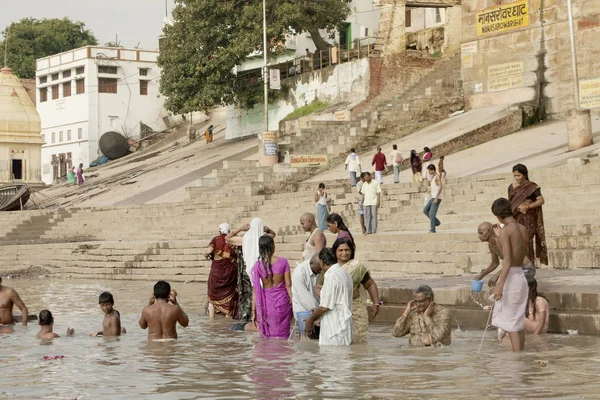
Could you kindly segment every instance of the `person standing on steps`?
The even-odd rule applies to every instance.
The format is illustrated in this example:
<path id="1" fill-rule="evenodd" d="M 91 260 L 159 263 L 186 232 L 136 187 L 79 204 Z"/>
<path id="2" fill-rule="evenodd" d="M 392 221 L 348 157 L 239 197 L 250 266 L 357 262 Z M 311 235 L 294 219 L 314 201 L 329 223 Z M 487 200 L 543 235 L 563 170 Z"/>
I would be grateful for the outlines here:
<path id="1" fill-rule="evenodd" d="M 436 173 L 436 169 L 435 165 L 431 164 L 427 168 L 428 173 L 432 177 L 431 180 L 430 194 L 431 198 L 429 200 L 426 204 L 423 211 L 430 221 L 430 233 L 436 233 L 436 227 L 442 223 L 436 218 L 440 203 L 441 203 L 442 199 L 442 184 L 440 175 Z"/>
<path id="2" fill-rule="evenodd" d="M 433 165 L 431 161 L 431 160 L 433 156 L 431 151 L 428 147 L 424 147 L 423 162 L 422 161 L 423 169 L 423 173 L 422 171 L 423 176 L 423 180 L 427 180 L 432 178 L 430 174 L 429 175 L 427 169 L 429 165 Z"/>
<path id="3" fill-rule="evenodd" d="M 326 220 L 329 214 L 329 201 L 327 192 L 323 183 L 318 184 L 318 189 L 315 195 L 315 202 L 317 205 L 317 218 L 318 226 L 321 231 L 325 231 L 327 229 Z"/>
<path id="4" fill-rule="evenodd" d="M 357 174 L 361 174 L 361 169 L 359 157 L 355 152 L 355 148 L 351 148 L 351 154 L 348 155 L 345 161 L 345 169 L 349 171 L 351 186 L 354 187 L 357 185 Z"/>
<path id="5" fill-rule="evenodd" d="M 410 159 L 411 167 L 413 175 L 413 181 L 416 182 L 420 182 L 423 180 L 422 177 L 422 163 L 420 158 L 416 152 L 417 151 L 413 149 L 411 152 Z"/>
<path id="6" fill-rule="evenodd" d="M 447 173 L 444 167 L 444 156 L 440 156 L 440 158 L 438 164 L 438 172 L 442 178 L 444 180 L 447 174 Z"/>
<path id="7" fill-rule="evenodd" d="M 371 173 L 367 172 L 365 174 L 365 180 L 361 188 L 361 193 L 363 196 L 363 203 L 366 234 L 373 234 L 377 233 L 377 210 L 380 206 L 381 202 L 381 189 L 379 183 L 372 179 Z"/>
<path id="8" fill-rule="evenodd" d="M 399 172 L 400 174 L 401 165 L 403 160 L 401 155 L 397 148 L 396 144 L 393 145 L 393 150 L 391 153 L 391 159 L 393 167 L 394 177 L 394 183 L 399 183 Z"/>
<path id="9" fill-rule="evenodd" d="M 358 181 L 356 188 L 357 192 L 357 212 L 359 216 L 359 220 L 361 225 L 363 235 L 366 234 L 366 230 L 364 216 L 364 212 L 363 197 L 361 193 L 362 186 L 364 182 L 364 177 L 366 176 L 366 172 L 362 172 L 364 173 L 361 173 L 359 183 Z"/>
<path id="10" fill-rule="evenodd" d="M 304 246 L 304 249 L 302 255 L 304 261 L 309 261 L 314 255 L 319 253 L 326 245 L 326 238 L 322 230 L 317 227 L 314 214 L 310 213 L 304 213 L 300 218 L 300 225 L 304 232 L 310 233 L 310 235 Z"/>
<path id="11" fill-rule="evenodd" d="M 497 285 L 490 291 L 495 300 L 492 317 L 492 325 L 499 328 L 499 339 L 503 338 L 505 334 L 509 336 L 513 352 L 519 352 L 523 350 L 525 341 L 524 328 L 524 322 L 528 298 L 528 286 L 522 266 L 528 251 L 528 230 L 514 219 L 510 202 L 504 198 L 499 198 L 492 204 L 491 211 L 504 226 L 500 231 L 500 241 L 503 252 L 503 263 L 501 273 Z"/>
<path id="12" fill-rule="evenodd" d="M 381 152 L 381 147 L 377 147 L 377 153 L 373 156 L 372 164 L 375 168 L 375 179 L 379 184 L 383 184 L 383 173 L 387 165 L 387 161 L 385 155 Z"/>
<path id="13" fill-rule="evenodd" d="M 77 183 L 79 185 L 83 185 L 84 181 L 83 172 L 83 163 L 80 163 L 76 173 Z"/>

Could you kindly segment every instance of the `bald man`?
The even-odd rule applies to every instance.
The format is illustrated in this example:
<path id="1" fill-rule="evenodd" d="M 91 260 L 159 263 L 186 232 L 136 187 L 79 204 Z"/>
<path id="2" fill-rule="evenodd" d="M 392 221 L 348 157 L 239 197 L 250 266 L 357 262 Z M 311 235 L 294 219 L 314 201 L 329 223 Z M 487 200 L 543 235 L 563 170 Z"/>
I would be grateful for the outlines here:
<path id="1" fill-rule="evenodd" d="M 478 237 L 481 242 L 488 242 L 491 257 L 491 261 L 487 268 L 482 270 L 476 277 L 475 280 L 480 280 L 492 272 L 500 265 L 500 261 L 503 257 L 502 247 L 499 236 L 500 228 L 498 225 L 493 225 L 489 222 L 482 222 L 478 228 Z M 535 268 L 526 255 L 522 266 L 526 276 L 531 276 L 532 278 L 535 274 Z M 490 287 L 494 287 L 500 275 L 500 271 L 489 279 L 488 284 Z"/>
<path id="2" fill-rule="evenodd" d="M 12 326 L 15 322 L 13 311 L 14 306 L 20 309 L 23 318 L 22 322 L 23 326 L 27 326 L 28 318 L 28 310 L 18 294 L 14 289 L 2 285 L 2 279 L 0 276 L 0 333 L 12 333 L 13 331 Z"/>
<path id="3" fill-rule="evenodd" d="M 310 236 L 304 245 L 303 256 L 303 261 L 309 261 L 314 255 L 319 253 L 326 245 L 326 238 L 323 232 L 318 228 L 314 214 L 310 213 L 304 213 L 300 218 L 300 224 L 304 232 L 310 232 Z"/>

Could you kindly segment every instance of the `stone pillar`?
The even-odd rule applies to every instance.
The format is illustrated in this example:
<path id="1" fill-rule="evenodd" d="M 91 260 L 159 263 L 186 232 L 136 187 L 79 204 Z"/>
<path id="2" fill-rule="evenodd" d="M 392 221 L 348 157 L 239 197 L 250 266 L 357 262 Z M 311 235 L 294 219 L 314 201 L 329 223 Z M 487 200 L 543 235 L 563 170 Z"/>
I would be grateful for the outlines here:
<path id="1" fill-rule="evenodd" d="M 593 144 L 592 127 L 590 110 L 570 110 L 567 114 L 566 123 L 567 121 L 568 143 L 568 147 L 569 151 L 577 150 L 589 146 Z"/>
<path id="2" fill-rule="evenodd" d="M 268 131 L 259 136 L 259 144 L 258 148 L 259 154 L 259 164 L 262 166 L 269 166 L 277 164 L 278 160 L 277 137 L 277 132 Z"/>

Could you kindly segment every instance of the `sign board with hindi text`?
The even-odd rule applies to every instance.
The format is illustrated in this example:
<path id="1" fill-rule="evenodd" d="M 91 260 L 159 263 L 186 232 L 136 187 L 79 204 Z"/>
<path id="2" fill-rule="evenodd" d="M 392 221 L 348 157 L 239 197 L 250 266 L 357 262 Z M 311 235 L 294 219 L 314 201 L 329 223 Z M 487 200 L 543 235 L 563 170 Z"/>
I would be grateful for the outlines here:
<path id="1" fill-rule="evenodd" d="M 581 80 L 580 79 L 579 84 L 580 107 L 583 108 L 588 109 L 600 107 L 600 77 L 595 79 Z"/>
<path id="2" fill-rule="evenodd" d="M 481 36 L 491 34 L 504 32 L 524 27 L 529 26 L 529 0 L 523 0 L 503 5 L 491 7 L 476 12 L 476 28 L 477 36 Z"/>
<path id="3" fill-rule="evenodd" d="M 280 70 L 278 69 L 270 69 L 270 80 L 269 78 L 270 89 L 279 90 L 281 89 Z"/>
<path id="4" fill-rule="evenodd" d="M 290 155 L 290 167 L 303 167 L 316 166 L 327 165 L 327 155 Z"/>
<path id="5" fill-rule="evenodd" d="M 524 62 L 521 61 L 507 63 L 494 65 L 488 67 L 488 92 L 496 92 L 524 86 L 523 85 Z"/>
<path id="6" fill-rule="evenodd" d="M 462 68 L 469 68 L 473 67 L 473 62 L 474 56 L 477 52 L 477 41 L 470 42 L 461 44 L 461 64 Z"/>

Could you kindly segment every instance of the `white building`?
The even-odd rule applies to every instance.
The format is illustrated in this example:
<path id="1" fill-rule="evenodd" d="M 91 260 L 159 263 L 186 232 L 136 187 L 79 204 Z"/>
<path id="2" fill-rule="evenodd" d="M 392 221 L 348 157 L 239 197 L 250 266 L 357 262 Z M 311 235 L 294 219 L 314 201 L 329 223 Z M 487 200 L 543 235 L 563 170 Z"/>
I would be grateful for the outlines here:
<path id="1" fill-rule="evenodd" d="M 445 22 L 445 14 L 446 10 L 445 7 L 432 8 L 430 7 L 408 7 L 407 5 L 405 12 L 405 22 L 406 32 L 416 32 L 422 30 L 444 26 Z"/>
<path id="2" fill-rule="evenodd" d="M 84 168 L 101 155 L 98 144 L 101 135 L 109 131 L 116 131 L 130 138 L 140 137 L 141 126 L 145 125 L 155 131 L 166 129 L 172 124 L 170 114 L 163 108 L 164 98 L 158 95 L 160 71 L 156 63 L 158 52 L 135 49 L 95 47 L 88 46 L 37 60 L 36 70 L 37 92 L 37 109 L 41 118 L 42 137 L 45 143 L 42 147 L 42 180 L 46 183 L 53 183 L 56 178 L 66 175 L 68 168 L 83 163 Z"/>

